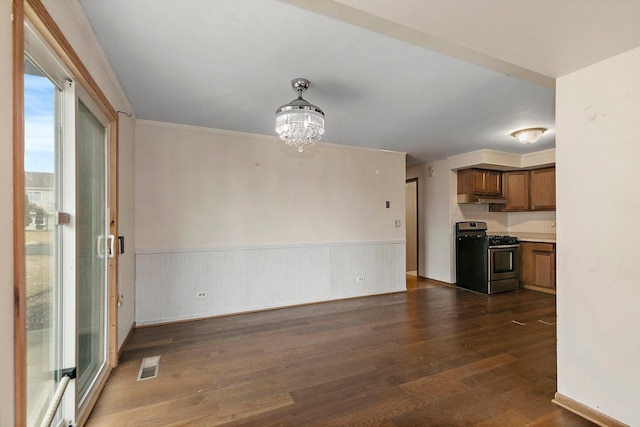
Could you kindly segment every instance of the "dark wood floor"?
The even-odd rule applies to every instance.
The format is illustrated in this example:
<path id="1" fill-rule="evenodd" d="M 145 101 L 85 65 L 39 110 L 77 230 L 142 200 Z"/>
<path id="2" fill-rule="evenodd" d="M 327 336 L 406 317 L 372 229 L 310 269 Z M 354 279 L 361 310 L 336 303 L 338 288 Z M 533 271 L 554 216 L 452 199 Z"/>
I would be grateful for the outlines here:
<path id="1" fill-rule="evenodd" d="M 88 426 L 175 426 L 179 425 L 288 426 L 366 425 L 377 426 L 590 426 L 595 425 L 551 403 L 556 387 L 555 296 L 525 290 L 490 296 L 419 282 L 413 291 L 169 325 L 137 329 L 126 346 L 119 367 L 115 369 L 90 418 Z M 162 355 L 157 379 L 135 382 L 142 357 Z"/>

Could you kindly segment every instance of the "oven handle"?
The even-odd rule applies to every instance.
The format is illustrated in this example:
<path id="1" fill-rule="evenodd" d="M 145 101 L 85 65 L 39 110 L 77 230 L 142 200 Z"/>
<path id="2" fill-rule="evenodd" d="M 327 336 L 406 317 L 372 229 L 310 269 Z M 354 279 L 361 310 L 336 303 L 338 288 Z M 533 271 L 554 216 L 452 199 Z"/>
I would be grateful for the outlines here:
<path id="1" fill-rule="evenodd" d="M 489 249 L 501 249 L 518 248 L 519 246 L 519 244 L 515 244 L 511 245 L 493 245 L 489 246 Z"/>

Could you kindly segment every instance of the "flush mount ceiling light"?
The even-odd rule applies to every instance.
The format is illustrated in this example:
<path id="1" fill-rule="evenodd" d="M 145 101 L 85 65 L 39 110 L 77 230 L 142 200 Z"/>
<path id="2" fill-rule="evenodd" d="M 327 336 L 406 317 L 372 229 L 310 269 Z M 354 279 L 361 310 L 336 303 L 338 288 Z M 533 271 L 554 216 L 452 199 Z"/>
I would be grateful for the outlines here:
<path id="1" fill-rule="evenodd" d="M 276 124 L 275 129 L 281 140 L 287 144 L 296 148 L 300 153 L 307 146 L 312 144 L 320 139 L 324 132 L 324 113 L 320 108 L 309 103 L 302 98 L 302 94 L 309 86 L 309 81 L 302 78 L 292 79 L 291 84 L 293 88 L 298 94 L 298 98 L 280 107 L 276 111 Z"/>
<path id="2" fill-rule="evenodd" d="M 511 134 L 518 142 L 525 144 L 531 144 L 536 142 L 542 135 L 547 129 L 545 128 L 527 128 L 529 129 L 524 129 L 516 131 Z"/>

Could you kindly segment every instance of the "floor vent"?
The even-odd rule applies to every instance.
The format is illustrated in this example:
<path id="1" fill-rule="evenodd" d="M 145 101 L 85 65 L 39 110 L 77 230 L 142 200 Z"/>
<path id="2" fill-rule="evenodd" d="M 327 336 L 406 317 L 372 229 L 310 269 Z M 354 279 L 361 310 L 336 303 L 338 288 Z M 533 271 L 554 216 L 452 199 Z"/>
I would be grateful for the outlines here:
<path id="1" fill-rule="evenodd" d="M 139 381 L 156 378 L 158 375 L 160 356 L 154 356 L 143 358 L 138 374 L 137 381 Z"/>

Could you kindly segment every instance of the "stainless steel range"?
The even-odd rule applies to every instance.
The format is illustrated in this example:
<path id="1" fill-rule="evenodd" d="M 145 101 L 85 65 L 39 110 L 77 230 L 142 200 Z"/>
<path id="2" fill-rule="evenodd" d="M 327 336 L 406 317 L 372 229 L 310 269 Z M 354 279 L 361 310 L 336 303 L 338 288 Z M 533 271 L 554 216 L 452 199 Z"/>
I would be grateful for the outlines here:
<path id="1" fill-rule="evenodd" d="M 519 286 L 517 262 L 518 244 L 517 238 L 509 236 L 486 235 L 487 226 L 485 222 L 473 221 L 456 223 L 456 286 L 483 293 L 490 294 L 517 290 Z"/>

